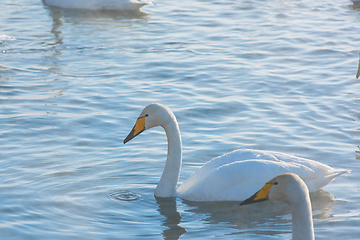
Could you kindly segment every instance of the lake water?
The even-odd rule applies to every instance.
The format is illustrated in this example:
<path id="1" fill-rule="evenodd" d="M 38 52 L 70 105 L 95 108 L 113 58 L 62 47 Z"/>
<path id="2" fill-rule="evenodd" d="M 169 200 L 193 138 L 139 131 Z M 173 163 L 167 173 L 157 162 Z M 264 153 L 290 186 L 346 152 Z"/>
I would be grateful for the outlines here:
<path id="1" fill-rule="evenodd" d="M 271 202 L 241 208 L 237 202 L 199 203 L 176 200 L 156 199 L 153 194 L 164 167 L 167 145 L 165 134 L 161 128 L 151 129 L 125 145 L 121 142 L 130 131 L 142 108 L 152 102 L 159 102 L 170 107 L 178 119 L 184 148 L 180 183 L 210 159 L 235 149 L 244 148 L 278 151 L 316 160 L 336 168 L 346 168 L 353 172 L 342 176 L 312 195 L 315 234 L 318 239 L 358 239 L 360 231 L 360 80 L 355 78 L 360 50 L 360 9 L 350 1 L 327 1 L 191 0 L 175 1 L 157 0 L 157 4 L 146 6 L 138 13 L 74 11 L 48 7 L 39 0 L 2 0 L 0 14 L 0 239 L 179 239 L 253 239 L 291 239 L 291 214 L 284 204 Z"/>

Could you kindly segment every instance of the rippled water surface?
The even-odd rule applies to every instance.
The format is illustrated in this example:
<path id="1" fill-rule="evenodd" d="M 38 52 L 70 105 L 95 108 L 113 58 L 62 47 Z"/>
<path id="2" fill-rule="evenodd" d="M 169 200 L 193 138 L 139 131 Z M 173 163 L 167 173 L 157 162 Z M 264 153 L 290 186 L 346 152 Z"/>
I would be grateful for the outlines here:
<path id="1" fill-rule="evenodd" d="M 355 79 L 360 47 L 360 9 L 350 1 L 326 1 L 294 0 L 276 1 L 194 0 L 172 1 L 158 0 L 156 5 L 145 6 L 140 13 L 74 11 L 48 7 L 39 0 L 3 0 L 0 11 L 0 239 L 178 239 L 287 239 L 291 238 L 291 215 L 284 205 L 272 202 L 246 208 L 240 207 L 238 202 L 197 203 L 180 200 L 155 199 L 153 193 L 164 167 L 167 145 L 165 134 L 161 128 L 151 129 L 125 145 L 122 143 L 144 106 L 152 102 L 159 102 L 169 106 L 177 117 L 182 135 L 184 152 L 180 183 L 211 158 L 235 149 L 244 148 L 278 151 L 313 159 L 337 168 L 347 168 L 353 172 L 340 177 L 312 196 L 315 234 L 318 239 L 358 239 L 360 222 L 360 140 L 360 80 Z"/>

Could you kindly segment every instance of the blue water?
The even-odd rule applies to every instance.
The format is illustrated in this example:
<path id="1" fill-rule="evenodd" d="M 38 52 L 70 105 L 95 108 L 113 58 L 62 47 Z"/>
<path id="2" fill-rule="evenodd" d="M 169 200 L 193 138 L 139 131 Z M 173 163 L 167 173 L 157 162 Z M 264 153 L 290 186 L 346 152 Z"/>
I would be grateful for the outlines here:
<path id="1" fill-rule="evenodd" d="M 291 239 L 291 218 L 289 210 L 283 204 L 267 202 L 260 206 L 239 207 L 238 202 L 198 203 L 184 201 L 155 199 L 153 193 L 164 168 L 167 144 L 162 128 L 151 129 L 125 145 L 122 143 L 144 106 L 152 102 L 159 102 L 169 106 L 177 117 L 182 135 L 184 151 L 180 183 L 211 158 L 238 148 L 246 148 L 279 151 L 316 160 L 336 168 L 348 168 L 352 173 L 341 176 L 312 196 L 315 236 L 319 239 L 358 239 L 360 222 L 360 81 L 355 78 L 358 64 L 360 35 L 360 9 L 350 1 L 316 1 L 304 0 L 266 1 L 196 0 L 172 1 L 158 0 L 156 5 L 145 6 L 140 13 L 74 11 L 48 7 L 39 0 L 3 0 L 0 10 L 0 239 L 179 239 Z"/>

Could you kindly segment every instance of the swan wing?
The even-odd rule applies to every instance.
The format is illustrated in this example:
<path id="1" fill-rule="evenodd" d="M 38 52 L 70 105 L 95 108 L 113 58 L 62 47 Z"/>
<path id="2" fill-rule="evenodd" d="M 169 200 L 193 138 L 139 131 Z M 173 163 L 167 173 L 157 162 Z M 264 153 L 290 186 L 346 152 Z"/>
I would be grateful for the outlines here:
<path id="1" fill-rule="evenodd" d="M 197 201 L 241 201 L 251 196 L 267 182 L 279 174 L 291 172 L 299 175 L 306 183 L 310 191 L 316 191 L 327 184 L 339 175 L 348 171 L 344 170 L 336 170 L 322 163 L 307 159 L 296 157 L 291 155 L 274 152 L 255 150 L 237 150 L 215 158 L 207 163 L 183 183 L 177 190 L 178 196 L 186 200 Z"/>

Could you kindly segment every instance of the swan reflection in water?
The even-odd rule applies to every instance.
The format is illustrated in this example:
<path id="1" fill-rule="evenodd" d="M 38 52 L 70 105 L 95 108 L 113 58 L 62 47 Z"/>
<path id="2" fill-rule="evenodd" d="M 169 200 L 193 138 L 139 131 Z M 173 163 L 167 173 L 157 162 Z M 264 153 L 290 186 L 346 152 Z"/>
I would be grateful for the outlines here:
<path id="1" fill-rule="evenodd" d="M 162 226 L 166 226 L 168 229 L 163 230 L 163 238 L 166 239 L 179 239 L 183 234 L 187 233 L 186 229 L 180 226 L 180 224 L 182 220 L 182 218 L 180 214 L 177 210 L 176 198 L 156 198 L 156 201 L 159 206 L 157 210 L 159 211 L 159 213 L 165 217 L 165 219 L 162 225 Z"/>
<path id="2" fill-rule="evenodd" d="M 181 226 L 183 218 L 181 215 L 196 216 L 196 218 L 192 217 L 191 221 L 200 221 L 206 224 L 216 225 L 220 224 L 224 228 L 236 229 L 228 234 L 238 235 L 247 234 L 253 234 L 265 237 L 276 234 L 287 234 L 291 235 L 291 227 L 292 223 L 290 207 L 286 204 L 278 201 L 269 201 L 258 204 L 250 205 L 245 208 L 239 206 L 239 201 L 205 202 L 197 202 L 189 201 L 173 198 L 155 198 L 158 205 L 157 211 L 166 218 L 161 225 L 167 227 L 162 234 L 164 239 L 178 239 L 186 233 L 191 234 L 192 230 L 188 227 L 187 229 Z M 315 223 L 316 230 L 316 219 L 326 219 L 331 217 L 331 211 L 335 202 L 334 196 L 322 189 L 310 194 L 312 206 L 312 212 Z M 178 204 L 184 204 L 184 212 L 177 211 L 177 204 L 176 200 L 179 200 Z M 188 226 L 193 224 L 186 221 Z M 194 223 L 193 226 L 199 225 L 199 223 Z"/>
<path id="3" fill-rule="evenodd" d="M 64 16 L 70 22 L 75 23 L 86 22 L 90 23 L 94 20 L 101 19 L 104 26 L 107 25 L 110 27 L 114 27 L 105 20 L 133 20 L 142 19 L 146 19 L 147 13 L 140 11 L 130 11 L 108 10 L 101 10 L 95 11 L 80 9 L 65 9 L 51 6 L 47 6 L 53 18 L 54 22 L 63 23 Z M 97 21 L 93 24 L 102 24 Z"/>
<path id="4" fill-rule="evenodd" d="M 89 27 L 89 30 L 95 33 L 99 32 L 99 30 L 110 29 L 109 34 L 117 28 L 120 30 L 131 27 L 136 26 L 136 24 L 141 23 L 149 15 L 141 11 L 127 11 L 105 10 L 94 11 L 79 9 L 69 9 L 49 6 L 44 3 L 44 7 L 48 10 L 52 20 L 52 25 L 49 31 L 54 37 L 54 41 L 49 43 L 53 51 L 48 50 L 43 58 L 52 65 L 50 70 L 64 74 L 62 66 L 64 65 L 62 59 L 63 52 L 64 48 L 61 46 L 64 44 L 68 44 L 78 48 L 76 49 L 78 50 L 86 47 L 82 45 L 77 46 L 68 41 L 72 38 L 68 36 L 64 30 L 64 27 L 69 24 L 73 26 L 79 25 L 79 28 Z M 85 36 L 82 42 L 88 42 L 88 37 Z M 83 36 L 76 34 L 80 38 L 76 39 L 78 40 Z M 74 32 L 79 29 L 74 28 Z"/>
<path id="5" fill-rule="evenodd" d="M 105 28 L 113 28 L 112 20 L 118 21 L 119 20 L 131 20 L 131 23 L 135 23 L 139 20 L 144 19 L 149 15 L 139 10 L 135 11 L 108 10 L 100 10 L 76 9 L 72 9 L 56 7 L 48 5 L 44 3 L 45 8 L 49 10 L 50 14 L 53 19 L 53 27 L 51 30 L 52 33 L 62 33 L 59 29 L 64 23 L 64 17 L 66 20 L 66 22 L 70 22 L 74 24 L 84 23 L 85 22 L 90 25 L 100 25 Z M 124 23 L 124 26 L 128 26 L 128 23 Z M 59 35 L 54 35 L 57 37 Z M 101 21 L 98 20 L 101 19 Z"/>

